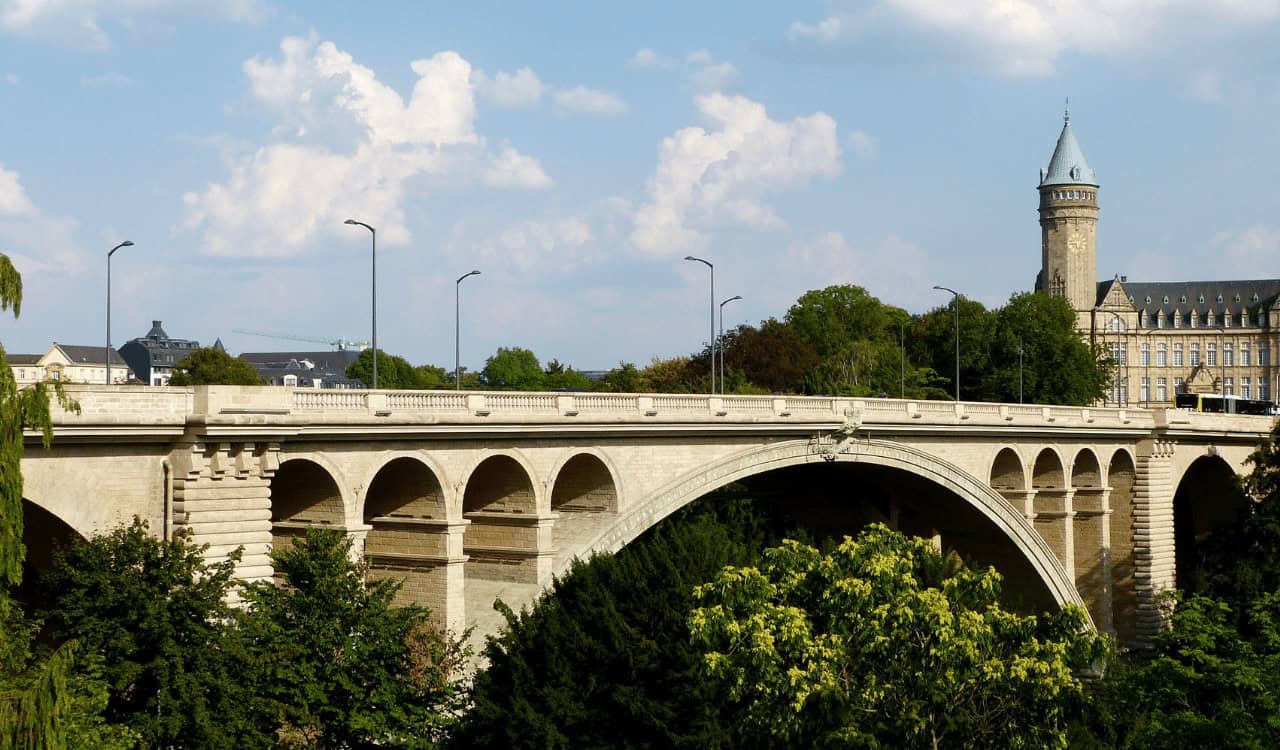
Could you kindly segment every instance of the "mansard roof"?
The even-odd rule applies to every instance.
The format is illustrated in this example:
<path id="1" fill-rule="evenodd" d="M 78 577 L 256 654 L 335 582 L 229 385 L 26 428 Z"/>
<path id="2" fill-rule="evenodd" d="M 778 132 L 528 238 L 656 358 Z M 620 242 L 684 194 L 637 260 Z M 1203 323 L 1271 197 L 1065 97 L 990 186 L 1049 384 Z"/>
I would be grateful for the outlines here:
<path id="1" fill-rule="evenodd" d="M 106 364 L 104 354 L 104 347 L 100 345 L 87 346 L 59 344 L 55 342 L 53 346 L 62 351 L 68 360 L 75 364 L 104 366 Z M 115 348 L 111 348 L 109 356 L 111 365 L 127 366 L 125 361 L 121 357 Z"/>
<path id="2" fill-rule="evenodd" d="M 1238 313 L 1242 310 L 1255 311 L 1260 308 L 1269 309 L 1280 300 L 1280 279 L 1260 280 L 1161 282 L 1142 282 L 1126 281 L 1122 283 L 1135 309 L 1143 310 L 1151 317 L 1162 311 L 1166 317 L 1180 311 L 1194 310 L 1202 314 L 1212 310 L 1217 318 L 1227 313 Z M 1100 302 L 1104 295 L 1103 287 L 1110 288 L 1112 281 L 1099 283 Z"/>
<path id="3" fill-rule="evenodd" d="M 1064 185 L 1082 185 L 1098 187 L 1095 171 L 1089 166 L 1081 148 L 1071 129 L 1069 114 L 1064 117 L 1064 125 L 1047 169 L 1041 171 L 1040 187 Z"/>

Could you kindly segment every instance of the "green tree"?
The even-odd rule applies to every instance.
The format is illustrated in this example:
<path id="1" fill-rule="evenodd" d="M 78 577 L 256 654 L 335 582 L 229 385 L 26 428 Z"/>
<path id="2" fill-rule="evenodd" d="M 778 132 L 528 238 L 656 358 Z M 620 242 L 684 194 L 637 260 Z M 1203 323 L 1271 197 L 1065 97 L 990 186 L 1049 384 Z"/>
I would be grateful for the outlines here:
<path id="1" fill-rule="evenodd" d="M 676 357 L 665 359 L 655 357 L 640 373 L 640 390 L 644 392 L 665 393 L 679 393 L 706 392 L 710 376 L 709 363 L 709 350 L 698 358 Z"/>
<path id="2" fill-rule="evenodd" d="M 452 374 L 447 372 L 443 368 L 427 365 L 414 366 L 404 358 L 378 350 L 378 389 L 397 390 L 420 390 L 435 389 L 452 386 Z M 349 365 L 345 374 L 349 378 L 362 381 L 368 387 L 372 387 L 373 349 L 364 349 L 356 360 Z"/>
<path id="3" fill-rule="evenodd" d="M 458 640 L 430 626 L 427 611 L 417 606 L 391 607 L 400 583 L 389 579 L 369 580 L 351 559 L 351 540 L 339 532 L 320 529 L 271 555 L 283 585 L 263 581 L 246 585 L 243 596 L 250 610 L 243 616 L 242 636 L 253 658 L 243 677 L 258 694 L 260 719 L 283 745 L 331 748 L 380 747 L 427 748 L 439 746 L 447 737 L 465 697 L 457 679 L 467 654 Z"/>
<path id="4" fill-rule="evenodd" d="M 801 339 L 806 342 L 824 359 L 838 354 L 852 342 L 884 340 L 889 338 L 888 333 L 892 320 L 890 309 L 860 286 L 842 285 L 806 292 L 788 311 L 784 320 Z"/>
<path id="5" fill-rule="evenodd" d="M 0 345 L 0 750 L 57 750 L 79 746 L 98 738 L 103 746 L 126 747 L 108 730 L 100 734 L 101 710 L 91 699 L 95 688 L 91 675 L 76 671 L 76 643 L 66 641 L 50 654 L 37 654 L 33 648 L 35 628 L 9 594 L 22 580 L 24 559 L 21 463 L 25 429 L 40 430 L 44 449 L 48 449 L 53 438 L 49 388 L 43 382 L 20 391 Z M 0 312 L 11 310 L 16 319 L 21 312 L 22 279 L 7 255 L 0 253 Z M 53 392 L 65 409 L 79 410 L 56 383 Z"/>
<path id="6" fill-rule="evenodd" d="M 517 347 L 502 347 L 497 350 L 494 355 L 488 358 L 481 372 L 481 380 L 488 388 L 519 390 L 541 390 L 545 388 L 545 374 L 539 361 L 532 351 Z"/>
<path id="7" fill-rule="evenodd" d="M 135 518 L 132 524 L 86 540 L 77 540 L 56 554 L 53 568 L 38 582 L 46 630 L 56 639 L 75 639 L 85 651 L 100 659 L 109 692 L 105 715 L 111 723 L 126 724 L 150 746 L 214 748 L 235 748 L 254 738 L 243 708 L 246 702 L 239 673 L 241 661 L 227 625 L 233 614 L 226 603 L 239 551 L 220 563 L 208 564 L 203 556 L 207 546 L 191 545 L 182 535 L 166 541 L 151 535 L 145 523 Z"/>
<path id="8" fill-rule="evenodd" d="M 1000 576 L 994 571 L 957 570 L 925 540 L 909 538 L 874 524 L 827 555 L 793 540 L 766 552 L 761 568 L 727 568 L 711 582 L 697 588 L 690 625 L 695 643 L 704 649 L 706 672 L 725 688 L 731 725 L 742 729 L 742 744 L 785 747 L 1065 747 L 1066 707 L 1079 690 L 1073 671 L 1099 655 L 1100 642 L 1087 629 L 1083 613 L 1070 608 L 1059 614 L 1023 617 L 1000 609 Z"/>
<path id="9" fill-rule="evenodd" d="M 232 357 L 222 349 L 211 347 L 199 347 L 175 363 L 169 384 L 177 386 L 198 385 L 260 385 L 264 382 L 256 369 L 247 361 Z"/>
<path id="10" fill-rule="evenodd" d="M 988 372 L 992 366 L 991 353 L 996 321 L 995 315 L 979 302 L 963 297 L 943 307 L 936 308 L 916 318 L 908 337 L 909 352 L 913 360 L 934 372 L 947 397 L 954 397 L 955 390 L 956 346 L 956 304 L 959 308 L 960 361 L 961 400 L 982 400 L 986 393 Z"/>
<path id="11" fill-rule="evenodd" d="M 595 390 L 603 392 L 626 393 L 637 393 L 642 392 L 641 371 L 632 363 L 620 362 L 618 367 L 607 372 L 602 379 L 595 384 Z"/>
<path id="12" fill-rule="evenodd" d="M 985 400 L 1016 402 L 1019 396 L 1020 374 L 1024 400 L 1029 403 L 1086 405 L 1097 402 L 1105 396 L 1111 377 L 1109 362 L 1100 351 L 1082 339 L 1076 328 L 1076 314 L 1064 298 L 1036 293 L 1014 294 L 1003 307 L 996 311 L 989 363 L 981 395 Z M 1021 373 L 1019 366 L 1019 344 L 1023 351 Z"/>
<path id="13" fill-rule="evenodd" d="M 550 594 L 519 615 L 504 609 L 509 624 L 499 636 L 489 638 L 485 651 L 489 667 L 476 676 L 472 708 L 464 719 L 456 744 L 464 748 L 728 748 L 731 735 L 719 716 L 719 690 L 701 675 L 701 652 L 691 645 L 686 623 L 694 586 L 710 579 L 723 565 L 752 563 L 766 544 L 778 540 L 777 522 L 753 503 L 706 500 L 676 513 L 615 555 L 597 555 L 575 562 L 567 575 L 554 580 Z"/>
<path id="14" fill-rule="evenodd" d="M 771 317 L 761 323 L 759 327 L 744 325 L 726 333 L 724 341 L 726 370 L 741 372 L 745 380 L 769 392 L 780 393 L 801 393 L 806 376 L 816 369 L 820 362 L 817 352 L 793 327 Z"/>
<path id="15" fill-rule="evenodd" d="M 591 390 L 593 384 L 586 376 L 570 367 L 566 366 L 554 359 L 547 363 L 543 385 L 547 390 L 568 391 L 586 391 Z"/>

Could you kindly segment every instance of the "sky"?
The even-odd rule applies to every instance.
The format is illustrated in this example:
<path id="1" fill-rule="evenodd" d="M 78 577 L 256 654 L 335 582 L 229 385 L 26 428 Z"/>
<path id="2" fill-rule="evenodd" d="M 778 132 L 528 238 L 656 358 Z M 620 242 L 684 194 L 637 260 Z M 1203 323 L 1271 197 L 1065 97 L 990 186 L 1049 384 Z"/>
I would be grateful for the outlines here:
<path id="1" fill-rule="evenodd" d="M 415 363 L 453 366 L 455 292 L 460 292 L 462 365 L 476 369 L 500 346 L 519 346 L 587 371 L 696 351 L 709 339 L 709 270 L 686 255 L 714 262 L 716 301 L 742 296 L 725 307 L 725 327 L 779 317 L 805 290 L 856 283 L 886 302 L 920 313 L 950 300 L 931 286 L 947 285 L 992 307 L 1033 285 L 1040 261 L 1036 182 L 1052 153 L 1069 96 L 1072 128 L 1101 184 L 1097 271 L 1144 281 L 1280 277 L 1280 0 L 881 0 L 769 3 L 424 2 L 291 3 L 274 0 L 0 0 L 0 246 L 25 276 L 22 317 L 0 319 L 0 338 L 8 352 L 43 353 L 53 341 L 94 346 L 105 340 L 106 253 L 123 239 L 135 242 L 112 258 L 112 338 L 117 347 L 161 320 L 170 336 L 224 343 L 232 353 L 326 347 L 237 333 L 236 329 L 366 341 L 371 329 L 371 235 L 348 217 L 376 227 L 378 345 Z"/>

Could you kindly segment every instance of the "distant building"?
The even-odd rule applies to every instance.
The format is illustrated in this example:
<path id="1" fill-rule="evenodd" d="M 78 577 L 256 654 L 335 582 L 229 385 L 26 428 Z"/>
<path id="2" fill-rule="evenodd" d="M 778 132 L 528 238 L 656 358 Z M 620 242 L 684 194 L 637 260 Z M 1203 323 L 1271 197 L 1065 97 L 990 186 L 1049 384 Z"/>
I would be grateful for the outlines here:
<path id="1" fill-rule="evenodd" d="M 240 354 L 240 358 L 252 364 L 260 375 L 272 385 L 277 385 L 310 388 L 360 389 L 366 388 L 364 382 L 346 377 L 346 369 L 359 358 L 359 352 L 350 350 L 315 352 L 265 352 Z"/>
<path id="2" fill-rule="evenodd" d="M 199 341 L 170 338 L 164 330 L 160 320 L 153 320 L 152 326 L 145 337 L 133 339 L 120 348 L 120 354 L 132 370 L 137 379 L 146 384 L 157 386 L 167 385 L 172 375 L 173 365 L 199 347 Z"/>
<path id="3" fill-rule="evenodd" d="M 102 384 L 106 382 L 106 355 L 104 346 L 85 346 L 65 345 L 54 342 L 49 351 L 43 355 L 21 354 L 6 354 L 6 358 L 19 387 L 47 380 L 74 383 Z M 130 379 L 130 372 L 127 364 L 115 350 L 111 350 L 112 383 L 127 383 Z"/>

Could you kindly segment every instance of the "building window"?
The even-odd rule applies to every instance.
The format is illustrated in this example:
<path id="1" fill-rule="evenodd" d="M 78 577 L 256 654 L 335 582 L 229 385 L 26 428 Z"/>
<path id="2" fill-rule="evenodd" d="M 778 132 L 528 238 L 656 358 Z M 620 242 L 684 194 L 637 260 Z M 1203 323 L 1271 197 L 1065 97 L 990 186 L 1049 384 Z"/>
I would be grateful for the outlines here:
<path id="1" fill-rule="evenodd" d="M 1259 390 L 1259 399 L 1264 400 L 1268 400 L 1269 394 L 1268 381 L 1264 378 L 1259 378 L 1258 382 Z"/>
<path id="2" fill-rule="evenodd" d="M 1258 348 L 1258 366 L 1266 366 L 1268 363 L 1268 356 L 1269 352 L 1267 343 L 1261 342 Z"/>
<path id="3" fill-rule="evenodd" d="M 1185 380 L 1181 377 L 1175 378 L 1175 383 L 1174 387 L 1175 393 L 1186 393 Z"/>
<path id="4" fill-rule="evenodd" d="M 1251 391 L 1251 381 L 1249 377 L 1241 377 L 1241 398 L 1248 399 L 1252 398 Z"/>
<path id="5" fill-rule="evenodd" d="M 1167 344 L 1163 342 L 1157 344 L 1157 357 L 1156 366 L 1162 368 L 1167 366 Z"/>
<path id="6" fill-rule="evenodd" d="M 1216 343 L 1207 343 L 1206 348 L 1207 366 L 1217 366 L 1217 354 Z"/>
<path id="7" fill-rule="evenodd" d="M 1241 311 L 1241 327 L 1249 327 L 1249 317 L 1247 309 Z"/>
<path id="8" fill-rule="evenodd" d="M 1206 324 L 1211 327 L 1215 325 L 1215 317 L 1212 309 L 1206 313 Z"/>
<path id="9" fill-rule="evenodd" d="M 1180 310 L 1173 315 L 1173 327 L 1176 329 L 1181 328 L 1182 320 L 1182 314 Z"/>
<path id="10" fill-rule="evenodd" d="M 1189 316 L 1189 323 L 1190 327 L 1194 329 L 1198 327 L 1198 321 L 1199 315 L 1198 311 L 1193 310 Z"/>
<path id="11" fill-rule="evenodd" d="M 1128 380 L 1126 377 L 1120 379 L 1120 388 L 1119 397 L 1120 403 L 1128 403 L 1128 396 L 1127 392 Z"/>
<path id="12" fill-rule="evenodd" d="M 1140 401 L 1144 403 L 1149 402 L 1150 388 L 1149 377 L 1142 377 L 1140 381 Z"/>
<path id="13" fill-rule="evenodd" d="M 1223 360 L 1224 366 L 1234 366 L 1234 345 L 1231 343 L 1224 343 L 1223 348 Z"/>
<path id="14" fill-rule="evenodd" d="M 1224 395 L 1234 395 L 1234 379 L 1229 377 L 1224 379 Z"/>
<path id="15" fill-rule="evenodd" d="M 1199 366 L 1201 362 L 1200 357 L 1200 343 L 1191 343 L 1190 360 L 1190 366 L 1194 368 Z"/>
<path id="16" fill-rule="evenodd" d="M 1224 328 L 1231 328 L 1233 316 L 1228 312 L 1224 312 L 1222 319 L 1222 323 Z"/>
<path id="17" fill-rule="evenodd" d="M 1249 342 L 1241 342 L 1240 347 L 1240 365 L 1245 367 L 1250 366 L 1251 354 L 1250 346 Z"/>
<path id="18" fill-rule="evenodd" d="M 1145 367 L 1150 367 L 1150 344 L 1146 342 L 1141 344 L 1140 353 L 1140 366 Z"/>
<path id="19" fill-rule="evenodd" d="M 1175 343 L 1173 346 L 1173 363 L 1174 367 L 1184 367 L 1183 344 L 1181 343 Z"/>
<path id="20" fill-rule="evenodd" d="M 1111 357 L 1114 363 L 1118 366 L 1123 364 L 1124 350 L 1120 342 L 1112 342 L 1110 346 L 1111 348 Z"/>
<path id="21" fill-rule="evenodd" d="M 1108 325 L 1108 330 L 1112 332 L 1121 332 L 1127 329 L 1123 320 L 1117 316 L 1113 316 Z"/>
<path id="22" fill-rule="evenodd" d="M 1157 378 L 1157 400 L 1163 402 L 1168 401 L 1167 383 L 1167 379 L 1163 377 Z"/>

